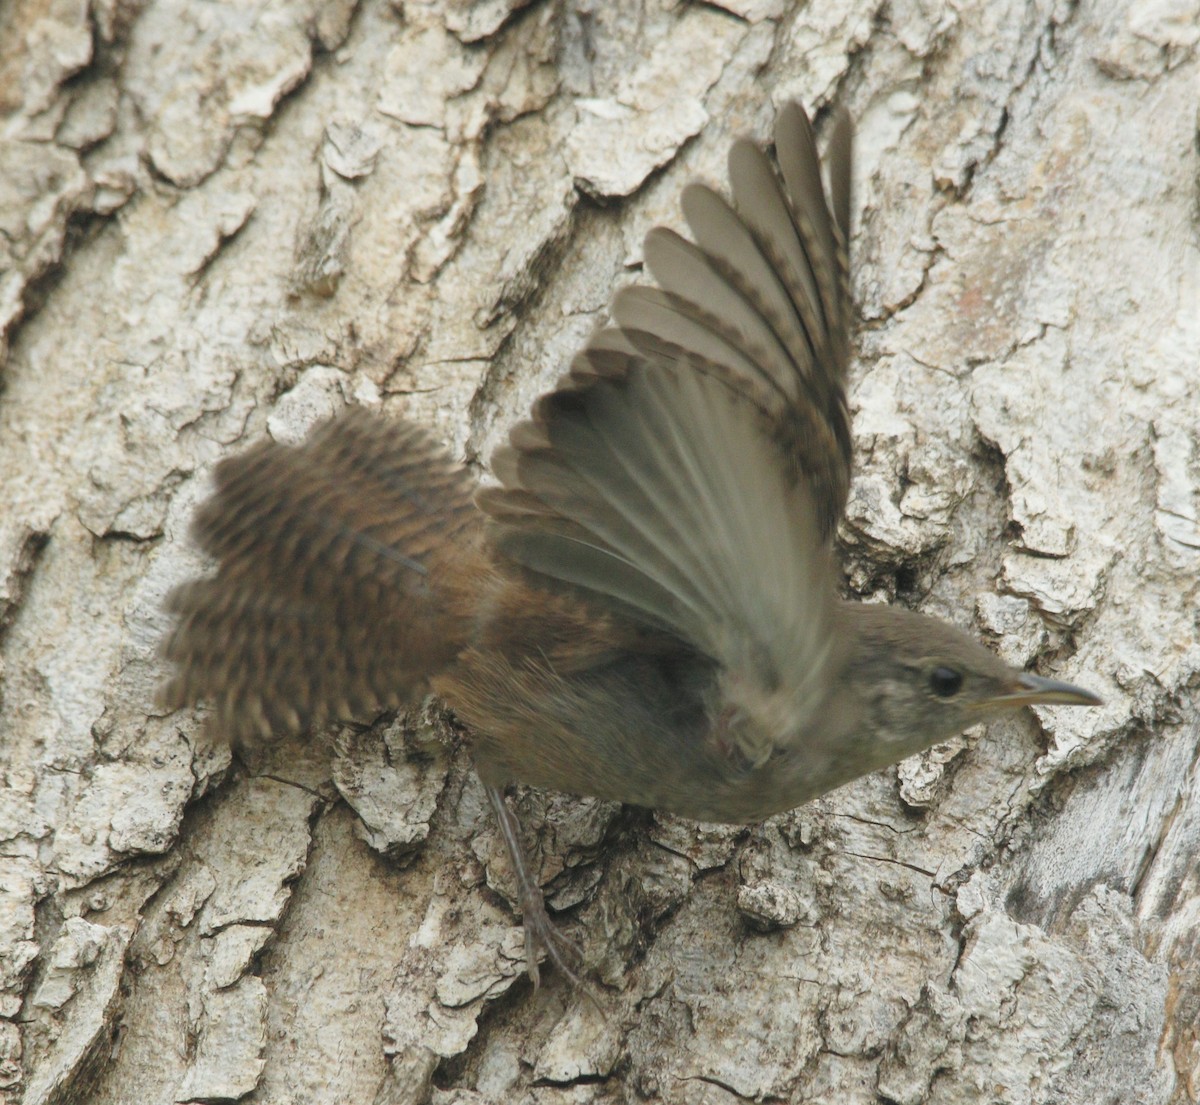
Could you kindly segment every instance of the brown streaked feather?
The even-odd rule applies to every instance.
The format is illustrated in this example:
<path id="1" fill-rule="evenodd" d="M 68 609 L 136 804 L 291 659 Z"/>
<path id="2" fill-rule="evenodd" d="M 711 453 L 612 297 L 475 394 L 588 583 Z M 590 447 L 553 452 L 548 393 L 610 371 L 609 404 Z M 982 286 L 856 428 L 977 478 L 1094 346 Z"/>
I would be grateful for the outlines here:
<path id="1" fill-rule="evenodd" d="M 827 370 L 832 378 L 842 380 L 848 365 L 851 300 L 849 284 L 848 246 L 850 233 L 852 130 L 849 114 L 839 108 L 834 112 L 832 132 L 825 159 L 830 181 L 830 203 L 826 202 L 811 124 L 799 104 L 787 103 L 781 111 L 776 124 L 775 151 L 795 225 L 809 259 L 822 258 L 824 262 L 812 264 L 832 348 L 832 358 Z"/>
<path id="2" fill-rule="evenodd" d="M 778 418 L 783 417 L 794 404 L 798 383 L 790 360 L 767 344 L 757 345 L 720 317 L 673 293 L 646 287 L 625 288 L 613 298 L 612 314 L 622 331 L 643 357 L 653 361 L 662 359 L 664 349 L 671 349 L 668 359 L 692 363 L 700 370 L 713 372 L 735 391 L 754 395 L 764 410 Z"/>
<path id="3" fill-rule="evenodd" d="M 798 107 L 782 114 L 775 141 L 791 172 L 780 177 L 765 153 L 739 142 L 731 156 L 734 204 L 700 184 L 686 188 L 682 205 L 696 244 L 659 229 L 647 236 L 646 260 L 663 289 L 628 288 L 613 298 L 614 329 L 601 331 L 575 359 L 557 388 L 536 402 L 531 420 L 517 428 L 493 465 L 504 487 L 483 492 L 477 501 L 496 523 L 492 541 L 500 553 L 560 587 L 606 602 L 650 627 L 665 631 L 716 663 L 726 706 L 756 719 L 747 731 L 785 735 L 800 731 L 831 661 L 832 584 L 829 545 L 849 492 L 850 434 L 844 387 L 847 319 L 842 231 L 825 200 L 811 128 Z"/>
<path id="4" fill-rule="evenodd" d="M 554 403 L 563 401 L 565 396 L 599 380 L 616 380 L 638 366 L 650 364 L 676 364 L 709 376 L 756 407 L 762 413 L 767 430 L 778 442 L 781 463 L 809 485 L 823 538 L 830 539 L 837 526 L 848 490 L 848 443 L 837 434 L 842 422 L 830 418 L 816 402 L 799 402 L 780 408 L 780 396 L 758 376 L 751 378 L 732 367 L 730 358 L 720 361 L 695 350 L 683 348 L 645 330 L 622 333 L 623 339 L 637 346 L 640 354 L 633 358 L 618 352 L 604 352 L 602 368 L 589 373 L 597 359 L 589 345 L 575 360 L 570 375 L 559 384 L 559 389 L 540 398 L 534 405 L 534 421 L 522 423 L 514 430 L 510 446 L 535 442 L 539 448 L 546 443 L 545 421 L 552 415 Z M 502 465 L 493 468 L 505 487 L 518 487 L 504 446 L 496 454 Z M 840 388 L 836 395 L 847 420 L 845 427 L 848 434 L 848 414 Z M 600 331 L 601 337 L 614 331 Z"/>
<path id="5" fill-rule="evenodd" d="M 730 346 L 753 361 L 751 377 L 761 376 L 779 393 L 780 409 L 797 401 L 803 383 L 812 377 L 812 365 L 803 342 L 786 344 L 754 303 L 745 299 L 699 247 L 667 229 L 655 228 L 646 235 L 643 252 L 647 266 L 665 292 L 647 288 L 624 289 L 614 300 L 613 317 L 619 324 L 667 337 L 653 326 L 625 321 L 620 312 L 620 303 L 636 292 L 656 298 L 679 313 L 694 315 L 707 331 L 718 335 Z"/>
<path id="6" fill-rule="evenodd" d="M 760 249 L 783 284 L 796 310 L 796 319 L 804 325 L 806 333 L 789 332 L 789 336 L 794 342 L 797 338 L 817 345 L 816 354 L 825 357 L 829 325 L 818 287 L 819 271 L 827 262 L 824 252 L 810 252 L 798 236 L 791 208 L 776 171 L 765 151 L 755 143 L 743 138 L 732 145 L 728 159 L 728 164 L 733 207 L 752 234 Z M 800 208 L 812 202 L 806 198 L 796 201 Z M 819 192 L 814 199 L 823 204 L 823 195 Z M 792 321 L 786 315 L 780 320 L 786 324 Z"/>
<path id="7" fill-rule="evenodd" d="M 443 585 L 449 555 L 469 562 L 480 541 L 480 517 L 472 501 L 474 480 L 421 428 L 352 409 L 294 448 L 266 442 L 217 466 L 215 494 L 199 510 L 193 528 L 198 544 L 218 560 L 217 575 L 185 584 L 170 595 L 168 605 L 179 619 L 164 652 L 179 668 L 161 696 L 169 706 L 211 700 L 217 725 L 238 737 L 295 731 L 334 716 L 362 716 L 399 703 L 405 693 L 423 686 L 428 671 L 449 661 L 464 643 L 465 623 L 448 609 Z"/>
<path id="8" fill-rule="evenodd" d="M 804 295 L 794 301 L 780 271 L 773 264 L 754 235 L 751 228 L 722 196 L 703 185 L 693 183 L 684 189 L 682 199 L 684 214 L 699 246 L 727 279 L 778 332 L 783 331 L 798 348 L 807 347 L 807 360 L 818 361 L 823 351 L 821 321 Z"/>
<path id="9" fill-rule="evenodd" d="M 713 375 L 691 371 L 688 366 L 657 364 L 633 367 L 623 380 L 598 379 L 591 387 L 554 393 L 541 408 L 548 447 L 506 453 L 506 467 L 520 493 L 511 499 L 499 488 L 481 495 L 479 504 L 497 518 L 494 542 L 500 552 L 537 573 L 611 601 L 646 624 L 667 631 L 719 664 L 743 696 L 756 703 L 769 694 L 759 683 L 803 689 L 826 672 L 833 595 L 829 561 L 814 520 L 808 489 L 783 465 L 760 410 Z M 797 731 L 801 712 L 820 699 L 817 694 L 792 696 Z M 531 497 L 550 513 L 528 509 Z"/>
<path id="10" fill-rule="evenodd" d="M 853 124 L 848 111 L 840 106 L 834 109 L 829 143 L 825 159 L 828 171 L 831 206 L 840 238 L 839 249 L 847 252 L 851 234 Z M 790 128 L 790 121 L 781 119 L 780 125 Z M 790 104 L 790 110 L 800 110 L 798 104 Z M 847 272 L 849 267 L 843 263 L 841 268 Z"/>

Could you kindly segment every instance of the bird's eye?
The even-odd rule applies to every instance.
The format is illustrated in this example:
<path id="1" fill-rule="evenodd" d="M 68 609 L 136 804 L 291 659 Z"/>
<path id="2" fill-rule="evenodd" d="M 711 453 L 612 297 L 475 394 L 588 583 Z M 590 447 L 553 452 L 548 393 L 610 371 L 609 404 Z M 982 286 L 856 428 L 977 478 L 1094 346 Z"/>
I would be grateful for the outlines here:
<path id="1" fill-rule="evenodd" d="M 937 696 L 944 698 L 952 697 L 958 693 L 963 683 L 963 676 L 960 671 L 946 666 L 937 666 L 930 672 L 929 681 L 930 690 Z"/>

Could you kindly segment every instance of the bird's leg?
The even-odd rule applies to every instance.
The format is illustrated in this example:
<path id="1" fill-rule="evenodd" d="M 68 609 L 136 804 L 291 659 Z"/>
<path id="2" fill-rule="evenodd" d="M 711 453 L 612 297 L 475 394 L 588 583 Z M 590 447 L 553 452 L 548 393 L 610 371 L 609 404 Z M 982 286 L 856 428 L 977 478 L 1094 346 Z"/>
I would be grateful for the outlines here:
<path id="1" fill-rule="evenodd" d="M 520 839 L 518 819 L 507 804 L 501 788 L 485 784 L 485 789 L 494 811 L 513 866 L 518 888 L 518 902 L 522 915 L 526 947 L 527 971 L 535 987 L 539 985 L 538 949 L 543 947 L 549 960 L 574 985 L 585 992 L 589 991 L 574 966 L 581 961 L 580 950 L 561 934 L 548 915 L 542 890 L 532 874 Z"/>

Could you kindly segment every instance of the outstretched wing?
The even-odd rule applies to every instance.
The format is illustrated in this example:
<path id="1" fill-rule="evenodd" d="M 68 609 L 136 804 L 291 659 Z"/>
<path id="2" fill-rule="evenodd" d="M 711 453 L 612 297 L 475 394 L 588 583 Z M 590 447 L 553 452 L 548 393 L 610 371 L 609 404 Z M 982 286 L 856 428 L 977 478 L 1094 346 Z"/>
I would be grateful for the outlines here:
<path id="1" fill-rule="evenodd" d="M 198 544 L 219 561 L 217 575 L 182 584 L 166 602 L 179 619 L 163 651 L 178 669 L 160 697 L 171 707 L 208 699 L 225 734 L 238 737 L 295 731 L 333 716 L 356 717 L 391 706 L 457 653 L 465 629 L 444 602 L 438 585 L 444 556 L 477 540 L 480 517 L 472 501 L 475 481 L 421 428 L 353 408 L 294 447 L 265 442 L 216 467 L 216 492 L 199 510 L 192 528 Z"/>
<path id="2" fill-rule="evenodd" d="M 849 354 L 847 256 L 850 132 L 845 116 L 838 116 L 831 145 L 832 210 L 827 204 L 811 125 L 794 103 L 779 113 L 774 162 L 750 141 L 737 142 L 729 156 L 733 204 L 699 184 L 686 189 L 683 208 L 696 243 L 661 228 L 646 236 L 645 259 L 661 288 L 632 288 L 617 295 L 611 308 L 616 327 L 599 332 L 493 460 L 502 487 L 481 492 L 476 500 L 497 524 L 493 538 L 501 552 L 543 576 L 616 604 L 627 614 L 673 634 L 719 662 L 727 707 L 783 740 L 796 733 L 819 700 L 833 641 L 834 593 L 828 546 L 847 499 L 851 434 L 843 383 Z"/>

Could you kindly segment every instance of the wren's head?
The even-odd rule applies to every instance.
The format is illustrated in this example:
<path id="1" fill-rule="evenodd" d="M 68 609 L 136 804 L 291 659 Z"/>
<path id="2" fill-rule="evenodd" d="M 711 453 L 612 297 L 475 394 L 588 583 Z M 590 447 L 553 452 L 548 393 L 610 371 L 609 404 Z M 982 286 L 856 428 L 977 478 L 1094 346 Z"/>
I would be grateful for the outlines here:
<path id="1" fill-rule="evenodd" d="M 944 622 L 900 608 L 876 605 L 844 604 L 843 610 L 851 642 L 841 677 L 863 691 L 864 729 L 872 745 L 865 753 L 881 766 L 900 760 L 975 725 L 1028 705 L 1098 705 L 1100 697 L 1070 684 L 1040 677 L 1010 666 L 971 637 Z"/>

